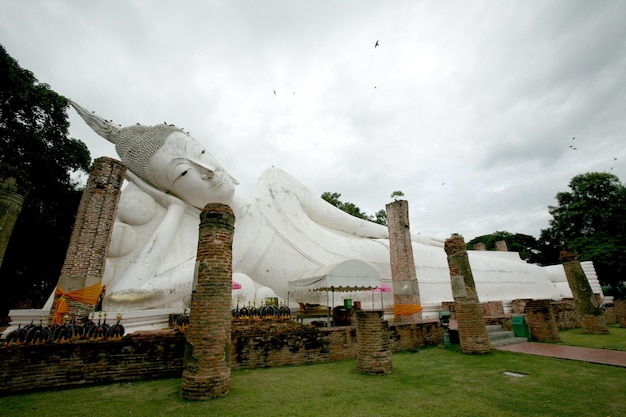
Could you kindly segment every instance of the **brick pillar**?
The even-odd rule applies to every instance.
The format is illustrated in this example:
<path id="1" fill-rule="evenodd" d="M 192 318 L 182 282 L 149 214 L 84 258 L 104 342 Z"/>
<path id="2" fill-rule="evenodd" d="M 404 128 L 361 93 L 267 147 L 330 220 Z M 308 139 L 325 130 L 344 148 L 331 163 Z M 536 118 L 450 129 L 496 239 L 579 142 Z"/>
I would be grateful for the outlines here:
<path id="1" fill-rule="evenodd" d="M 492 351 L 483 317 L 483 309 L 478 297 L 463 236 L 455 234 L 445 241 L 444 248 L 448 256 L 452 292 L 455 304 L 461 350 L 463 353 L 476 354 L 485 354 Z"/>
<path id="2" fill-rule="evenodd" d="M 474 246 L 474 250 L 477 251 L 487 251 L 487 248 L 485 243 L 483 242 L 477 242 Z"/>
<path id="3" fill-rule="evenodd" d="M 508 250 L 508 248 L 507 244 L 505 240 L 495 241 L 495 247 L 496 251 L 502 251 L 507 252 Z"/>
<path id="4" fill-rule="evenodd" d="M 405 199 L 386 204 L 387 220 L 390 244 L 390 261 L 394 298 L 394 314 L 396 323 L 407 323 L 422 319 L 419 290 L 412 247 L 409 220 L 408 203 Z"/>
<path id="5" fill-rule="evenodd" d="M 126 168 L 117 160 L 105 157 L 94 160 L 93 167 L 82 195 L 65 259 L 57 285 L 66 293 L 72 291 L 88 287 L 100 282 L 104 274 L 105 263 L 118 204 Z M 84 305 L 68 298 L 69 316 L 77 313 L 79 309 L 92 309 L 93 305 Z"/>
<path id="6" fill-rule="evenodd" d="M 231 334 L 232 246 L 235 217 L 230 207 L 222 204 L 210 204 L 205 207 L 200 216 L 197 264 L 192 295 L 189 324 L 186 338 L 181 395 L 188 400 L 204 400 L 226 395 L 229 391 L 231 370 L 230 362 Z"/>
<path id="7" fill-rule="evenodd" d="M 357 371 L 364 374 L 389 374 L 392 370 L 392 356 L 389 331 L 388 322 L 383 319 L 384 312 L 381 310 L 376 311 L 370 310 L 358 310 L 356 314 L 357 326 L 356 324 L 357 346 Z"/>
<path id="8" fill-rule="evenodd" d="M 622 299 L 614 299 L 614 306 L 615 314 L 619 324 L 619 327 L 626 328 L 626 300 Z"/>
<path id="9" fill-rule="evenodd" d="M 608 334 L 609 332 L 602 310 L 598 306 L 598 301 L 594 294 L 592 289 L 576 254 L 572 254 L 565 252 L 561 252 L 560 258 L 563 264 L 568 283 L 573 295 L 577 312 L 581 319 L 583 333 L 596 334 Z"/>
<path id="10" fill-rule="evenodd" d="M 543 300 L 531 300 L 527 302 L 525 307 L 526 319 L 532 339 L 542 342 L 548 342 L 561 341 L 559 330 L 554 313 L 551 306 L 552 300 L 545 299 Z"/>
<path id="11" fill-rule="evenodd" d="M 13 229 L 23 205 L 24 197 L 17 193 L 17 188 L 15 178 L 8 178 L 0 181 L 0 267 L 2 264 L 4 255 L 10 239 Z"/>

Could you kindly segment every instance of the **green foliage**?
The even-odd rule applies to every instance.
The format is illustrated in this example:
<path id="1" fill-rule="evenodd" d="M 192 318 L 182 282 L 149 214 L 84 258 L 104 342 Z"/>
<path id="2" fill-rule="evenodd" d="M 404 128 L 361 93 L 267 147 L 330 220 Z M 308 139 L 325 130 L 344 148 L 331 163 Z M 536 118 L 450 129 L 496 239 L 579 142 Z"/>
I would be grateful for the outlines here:
<path id="1" fill-rule="evenodd" d="M 398 199 L 404 196 L 404 193 L 401 191 L 393 191 L 390 196 L 394 201 L 398 201 Z"/>
<path id="2" fill-rule="evenodd" d="M 338 193 L 323 192 L 321 198 L 334 206 L 351 215 L 358 218 L 383 225 L 386 225 L 387 216 L 385 210 L 379 210 L 374 216 L 369 216 L 353 203 L 349 202 L 343 202 L 339 199 L 342 194 Z"/>
<path id="3" fill-rule="evenodd" d="M 382 209 L 377 212 L 376 212 L 374 216 L 370 216 L 370 220 L 374 222 L 375 223 L 387 226 L 387 214 L 386 210 Z"/>
<path id="4" fill-rule="evenodd" d="M 479 236 L 468 242 L 468 249 L 474 249 L 476 244 L 480 242 L 486 245 L 487 250 L 495 250 L 495 242 L 504 240 L 506 242 L 508 250 L 512 252 L 519 252 L 521 259 L 528 261 L 526 262 L 536 263 L 539 258 L 538 242 L 533 236 L 517 233 L 512 233 L 504 231 L 497 231 L 491 234 Z"/>
<path id="5" fill-rule="evenodd" d="M 558 263 L 559 251 L 578 252 L 581 261 L 593 260 L 601 284 L 614 286 L 625 279 L 626 269 L 623 262 L 626 257 L 626 188 L 615 175 L 608 173 L 589 173 L 575 176 L 569 183 L 572 192 L 559 192 L 556 197 L 558 205 L 549 207 L 549 211 L 553 218 L 550 222 L 550 227 L 541 231 L 539 242 L 545 263 Z"/>
<path id="6" fill-rule="evenodd" d="M 10 56 L 0 44 L 0 178 L 16 178 L 18 192 L 26 197 L 22 211 L 15 226 L 0 273 L 4 297 L 0 302 L 2 310 L 18 305 L 28 299 L 35 299 L 39 303 L 47 297 L 57 280 L 67 247 L 75 213 L 80 197 L 80 191 L 72 180 L 71 173 L 78 170 L 87 172 L 91 162 L 89 151 L 83 142 L 68 137 L 67 99 L 52 91 L 49 86 L 38 82 L 32 72 L 21 68 L 16 60 Z"/>

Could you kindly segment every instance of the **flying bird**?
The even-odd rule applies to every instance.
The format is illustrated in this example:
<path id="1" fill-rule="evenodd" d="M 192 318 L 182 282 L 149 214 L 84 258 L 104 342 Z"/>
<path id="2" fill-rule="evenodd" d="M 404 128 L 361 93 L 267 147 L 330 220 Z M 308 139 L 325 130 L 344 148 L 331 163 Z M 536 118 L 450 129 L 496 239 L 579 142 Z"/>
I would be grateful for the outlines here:
<path id="1" fill-rule="evenodd" d="M 273 91 L 274 95 L 276 95 L 276 91 L 274 89 Z"/>
<path id="2" fill-rule="evenodd" d="M 379 41 L 377 40 L 375 44 L 375 48 L 379 46 Z"/>

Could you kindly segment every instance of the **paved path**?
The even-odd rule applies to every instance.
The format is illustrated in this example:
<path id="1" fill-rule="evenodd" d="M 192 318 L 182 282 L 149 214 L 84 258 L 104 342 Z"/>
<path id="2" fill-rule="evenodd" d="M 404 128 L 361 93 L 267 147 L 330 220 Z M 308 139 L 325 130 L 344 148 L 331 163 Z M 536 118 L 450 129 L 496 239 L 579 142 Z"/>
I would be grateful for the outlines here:
<path id="1" fill-rule="evenodd" d="M 623 367 L 626 367 L 626 351 L 619 351 L 603 349 L 587 348 L 541 343 L 529 342 L 499 347 L 495 348 L 500 350 L 544 356 L 566 359 L 585 361 L 593 363 L 605 364 Z"/>

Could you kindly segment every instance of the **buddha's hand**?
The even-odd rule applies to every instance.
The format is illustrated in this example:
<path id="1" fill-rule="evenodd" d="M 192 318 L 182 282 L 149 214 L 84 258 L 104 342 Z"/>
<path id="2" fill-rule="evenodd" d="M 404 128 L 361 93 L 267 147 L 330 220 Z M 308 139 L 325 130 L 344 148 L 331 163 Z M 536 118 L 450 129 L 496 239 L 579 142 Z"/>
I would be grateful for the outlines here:
<path id="1" fill-rule="evenodd" d="M 177 197 L 171 194 L 162 191 L 149 184 L 129 170 L 126 170 L 126 178 L 137 186 L 140 190 L 144 192 L 153 198 L 157 203 L 166 208 L 177 206 L 184 208 L 186 205 L 184 201 Z"/>

